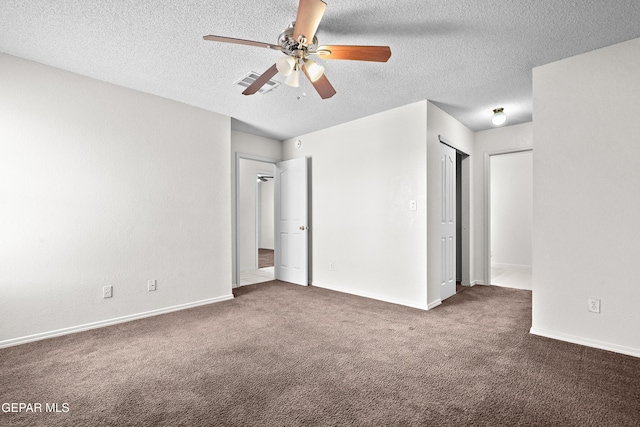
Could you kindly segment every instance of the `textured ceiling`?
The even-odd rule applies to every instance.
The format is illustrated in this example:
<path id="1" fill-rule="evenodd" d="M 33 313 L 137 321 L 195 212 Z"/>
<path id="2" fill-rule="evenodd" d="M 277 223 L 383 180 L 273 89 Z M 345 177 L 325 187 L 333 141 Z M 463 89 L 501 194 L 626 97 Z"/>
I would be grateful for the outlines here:
<path id="1" fill-rule="evenodd" d="M 317 35 L 320 44 L 390 45 L 393 54 L 388 63 L 345 61 L 321 61 L 337 93 L 332 99 L 322 100 L 306 80 L 298 90 L 283 85 L 265 94 L 242 96 L 242 87 L 231 84 L 249 71 L 264 72 L 282 53 L 261 48 L 204 41 L 201 36 L 210 34 L 272 43 L 297 13 L 297 0 L 191 0 L 185 1 L 153 0 L 57 0 L 1 0 L 0 5 L 0 51 L 112 83 L 165 97 L 230 116 L 236 129 L 280 139 L 296 136 L 427 98 L 476 132 L 488 128 L 492 108 L 504 107 L 511 125 L 532 120 L 532 68 L 537 66 L 640 36 L 640 0 L 538 0 L 520 1 L 486 0 L 325 0 L 328 6 Z"/>

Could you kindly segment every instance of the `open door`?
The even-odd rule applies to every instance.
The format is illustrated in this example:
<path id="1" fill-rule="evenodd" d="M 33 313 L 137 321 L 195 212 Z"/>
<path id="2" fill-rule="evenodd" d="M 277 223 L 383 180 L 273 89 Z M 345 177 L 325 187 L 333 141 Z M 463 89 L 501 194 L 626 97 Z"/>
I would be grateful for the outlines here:
<path id="1" fill-rule="evenodd" d="M 275 279 L 305 286 L 308 286 L 308 232 L 307 159 L 303 157 L 276 163 L 275 174 L 275 207 L 274 223 L 275 229 Z"/>
<path id="2" fill-rule="evenodd" d="M 456 293 L 456 150 L 449 146 L 441 143 L 441 223 L 441 255 L 442 259 L 441 270 L 441 282 L 440 299 L 443 300 L 450 297 Z"/>

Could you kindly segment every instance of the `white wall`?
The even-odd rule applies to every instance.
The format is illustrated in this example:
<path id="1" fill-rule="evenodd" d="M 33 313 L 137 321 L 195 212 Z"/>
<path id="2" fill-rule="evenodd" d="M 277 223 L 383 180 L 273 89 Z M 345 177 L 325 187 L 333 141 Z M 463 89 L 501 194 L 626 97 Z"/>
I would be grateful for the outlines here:
<path id="1" fill-rule="evenodd" d="M 231 206 L 232 228 L 231 245 L 232 243 L 232 276 L 233 284 L 236 285 L 239 281 L 236 276 L 236 157 L 238 154 L 243 155 L 252 155 L 272 159 L 277 161 L 282 160 L 282 145 L 280 141 L 237 131 L 231 130 L 231 155 L 230 159 L 231 167 Z"/>
<path id="2" fill-rule="evenodd" d="M 457 207 L 462 211 L 463 233 L 462 240 L 463 244 L 462 259 L 463 264 L 462 275 L 462 281 L 466 284 L 473 282 L 475 273 L 471 261 L 474 257 L 473 242 L 474 217 L 473 207 L 470 203 L 475 190 L 475 186 L 471 179 L 473 175 L 473 165 L 472 160 L 475 156 L 474 139 L 474 133 L 452 117 L 436 106 L 428 102 L 428 176 L 428 198 L 427 202 L 428 216 L 428 292 L 430 305 L 438 304 L 440 300 L 441 260 L 440 230 L 441 216 L 441 184 L 440 161 L 440 145 L 439 136 L 451 146 L 471 156 L 463 162 L 462 178 L 463 198 L 462 206 Z"/>
<path id="3" fill-rule="evenodd" d="M 311 204 L 313 215 L 311 225 L 312 281 L 313 285 L 416 307 L 427 308 L 426 269 L 426 208 L 426 176 L 427 102 L 423 101 L 288 140 L 283 141 L 283 159 L 311 157 Z M 409 200 L 417 200 L 418 211 L 409 211 Z M 299 138 L 303 146 L 297 150 L 294 142 Z M 329 269 L 332 262 L 335 270 Z"/>
<path id="4" fill-rule="evenodd" d="M 491 218 L 491 262 L 497 264 L 531 268 L 532 262 L 533 161 L 532 151 L 514 153 L 491 156 L 490 176 Z"/>
<path id="5" fill-rule="evenodd" d="M 485 264 L 486 260 L 485 256 L 488 237 L 488 229 L 485 218 L 485 194 L 484 185 L 486 164 L 491 155 L 522 150 L 529 150 L 533 148 L 533 123 L 528 123 L 508 126 L 477 132 L 475 136 L 475 153 L 473 161 L 473 181 L 476 189 L 473 200 L 474 221 L 476 225 L 474 232 L 474 256 L 473 260 L 476 283 L 485 283 L 487 271 Z M 535 154 L 534 156 L 534 168 L 535 166 Z"/>
<path id="6" fill-rule="evenodd" d="M 533 250 L 533 333 L 634 355 L 640 357 L 640 287 L 637 283 L 637 268 L 640 249 L 640 129 L 638 122 L 640 115 L 640 39 L 636 39 L 533 69 L 534 99 L 534 227 Z M 601 314 L 590 313 L 587 308 L 588 298 L 601 299 Z"/>
<path id="7" fill-rule="evenodd" d="M 17 58 L 0 53 L 0 289 L 0 345 L 8 345 L 179 307 L 231 298 L 230 203 L 230 121 L 228 117 Z M 113 298 L 102 299 L 102 286 L 113 285 Z M 157 292 L 147 292 L 147 279 L 157 279 Z"/>

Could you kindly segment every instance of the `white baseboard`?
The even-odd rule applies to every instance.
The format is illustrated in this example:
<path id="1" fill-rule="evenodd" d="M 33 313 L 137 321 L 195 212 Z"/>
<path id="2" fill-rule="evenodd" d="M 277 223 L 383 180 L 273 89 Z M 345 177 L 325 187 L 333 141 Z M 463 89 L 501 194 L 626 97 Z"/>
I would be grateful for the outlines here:
<path id="1" fill-rule="evenodd" d="M 526 269 L 531 270 L 533 266 L 529 265 L 520 265 L 514 264 L 500 263 L 492 262 L 491 265 L 492 268 L 505 268 L 522 269 Z"/>
<path id="2" fill-rule="evenodd" d="M 401 299 L 391 298 L 373 293 L 366 292 L 345 288 L 338 286 L 321 284 L 316 282 L 312 282 L 311 285 L 317 287 L 367 298 L 373 299 L 385 302 L 406 306 L 423 310 L 428 310 L 440 304 L 440 301 L 434 302 L 435 306 L 430 307 L 425 303 L 418 303 L 414 301 L 410 301 Z"/>
<path id="3" fill-rule="evenodd" d="M 475 280 L 470 283 L 470 285 L 471 287 L 477 285 L 485 285 L 484 281 L 479 280 Z"/>
<path id="4" fill-rule="evenodd" d="M 430 310 L 442 304 L 442 300 L 440 299 L 435 300 L 437 301 L 433 301 L 433 302 L 428 304 L 427 309 L 428 310 Z"/>
<path id="5" fill-rule="evenodd" d="M 9 347 L 50 338 L 79 332 L 108 326 L 149 317 L 187 309 L 233 299 L 233 294 L 223 296 L 174 306 L 173 306 L 125 316 L 61 329 L 0 341 L 0 348 Z"/>
<path id="6" fill-rule="evenodd" d="M 623 346 L 591 339 L 558 332 L 531 327 L 530 332 L 531 334 L 585 346 L 627 355 L 636 357 L 640 357 L 640 349 Z"/>

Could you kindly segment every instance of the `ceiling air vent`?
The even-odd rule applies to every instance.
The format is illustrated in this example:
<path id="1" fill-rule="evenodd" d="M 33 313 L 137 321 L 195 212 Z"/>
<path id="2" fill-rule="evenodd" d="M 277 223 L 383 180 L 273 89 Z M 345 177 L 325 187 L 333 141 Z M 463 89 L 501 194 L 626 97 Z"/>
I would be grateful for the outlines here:
<path id="1" fill-rule="evenodd" d="M 261 75 L 255 72 L 251 71 L 233 83 L 244 87 L 248 87 L 256 81 Z M 269 79 L 256 93 L 264 93 L 269 91 L 279 86 L 281 83 L 275 80 Z"/>

